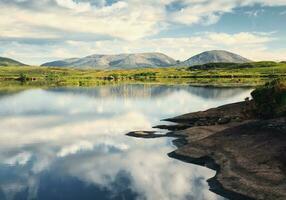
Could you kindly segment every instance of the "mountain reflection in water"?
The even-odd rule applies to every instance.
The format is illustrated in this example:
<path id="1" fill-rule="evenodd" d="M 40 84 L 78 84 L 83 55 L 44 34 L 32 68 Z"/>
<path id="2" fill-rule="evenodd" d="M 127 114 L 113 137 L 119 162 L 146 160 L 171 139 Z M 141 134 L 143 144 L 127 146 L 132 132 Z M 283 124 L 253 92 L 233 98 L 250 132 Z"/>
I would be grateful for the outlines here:
<path id="1" fill-rule="evenodd" d="M 251 89 L 222 89 L 182 86 L 121 85 L 123 86 L 105 86 L 94 88 L 76 88 L 72 89 L 62 88 L 46 90 L 40 89 L 33 89 L 11 94 L 1 94 L 0 99 L 0 200 L 37 199 L 41 200 L 74 199 L 146 199 L 151 200 L 164 199 L 194 199 L 198 200 L 209 199 L 223 199 L 208 190 L 207 179 L 213 176 L 215 172 L 206 168 L 185 163 L 169 158 L 166 154 L 174 150 L 171 138 L 150 139 L 146 140 L 127 137 L 123 134 L 133 130 L 151 130 L 154 125 L 160 124 L 160 119 L 174 116 L 188 112 L 205 109 L 231 102 L 242 100 L 250 93 Z"/>

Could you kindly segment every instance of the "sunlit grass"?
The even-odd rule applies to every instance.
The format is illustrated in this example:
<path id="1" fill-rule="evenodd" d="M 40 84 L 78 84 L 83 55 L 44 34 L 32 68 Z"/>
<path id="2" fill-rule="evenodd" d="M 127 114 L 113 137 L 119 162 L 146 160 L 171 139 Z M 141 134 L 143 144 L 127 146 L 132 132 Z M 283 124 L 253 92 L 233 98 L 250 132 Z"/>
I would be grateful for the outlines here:
<path id="1" fill-rule="evenodd" d="M 101 70 L 87 69 L 83 70 L 70 68 L 51 67 L 11 66 L 6 66 L 0 67 L 0 87 L 36 87 L 71 86 L 94 86 L 106 84 L 132 83 L 165 84 L 181 84 L 204 85 L 227 86 L 252 86 L 261 85 L 270 80 L 277 78 L 282 78 L 286 76 L 286 63 L 264 62 L 254 62 L 256 63 L 238 64 L 223 63 L 217 64 L 209 64 L 201 66 L 189 67 L 154 68 L 133 69 L 125 70 Z"/>

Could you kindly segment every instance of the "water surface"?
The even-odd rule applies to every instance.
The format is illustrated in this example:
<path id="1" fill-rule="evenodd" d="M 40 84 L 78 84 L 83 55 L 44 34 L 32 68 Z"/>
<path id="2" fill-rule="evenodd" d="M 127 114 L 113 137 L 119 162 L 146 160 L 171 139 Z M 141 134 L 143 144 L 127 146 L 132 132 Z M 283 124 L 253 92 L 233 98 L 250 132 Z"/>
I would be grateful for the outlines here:
<path id="1" fill-rule="evenodd" d="M 197 200 L 224 199 L 208 190 L 207 179 L 214 176 L 215 172 L 206 168 L 181 162 L 177 160 L 169 158 L 166 154 L 174 150 L 171 138 L 149 139 L 138 139 L 125 136 L 127 132 L 137 130 L 152 130 L 152 126 L 162 124 L 161 119 L 228 103 L 242 100 L 249 95 L 251 89 L 226 89 L 179 86 L 122 85 L 120 86 L 105 86 L 94 88 L 85 88 L 34 89 L 13 93 L 0 93 L 0 200 L 57 200 L 68 199 L 72 200 L 87 199 L 122 199 L 175 200 L 192 199 Z"/>

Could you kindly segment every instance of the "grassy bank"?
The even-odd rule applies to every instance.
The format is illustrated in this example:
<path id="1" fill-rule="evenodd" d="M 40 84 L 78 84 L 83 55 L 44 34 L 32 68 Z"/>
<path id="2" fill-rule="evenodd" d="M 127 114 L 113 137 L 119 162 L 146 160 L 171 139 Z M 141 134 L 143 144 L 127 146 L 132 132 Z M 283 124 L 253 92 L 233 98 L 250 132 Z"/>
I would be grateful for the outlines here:
<path id="1" fill-rule="evenodd" d="M 27 87 L 48 86 L 46 87 L 59 86 L 93 86 L 105 84 L 124 83 L 145 83 L 178 84 L 208 85 L 225 86 L 254 86 L 261 85 L 275 78 L 284 77 L 286 76 L 286 63 L 264 62 L 255 62 L 257 63 L 240 64 L 226 63 L 214 64 L 210 64 L 191 67 L 152 68 L 135 69 L 127 70 L 98 70 L 90 69 L 80 70 L 80 69 L 48 67 L 12 66 L 6 66 L 0 67 L 0 87 L 11 87 L 16 86 Z"/>

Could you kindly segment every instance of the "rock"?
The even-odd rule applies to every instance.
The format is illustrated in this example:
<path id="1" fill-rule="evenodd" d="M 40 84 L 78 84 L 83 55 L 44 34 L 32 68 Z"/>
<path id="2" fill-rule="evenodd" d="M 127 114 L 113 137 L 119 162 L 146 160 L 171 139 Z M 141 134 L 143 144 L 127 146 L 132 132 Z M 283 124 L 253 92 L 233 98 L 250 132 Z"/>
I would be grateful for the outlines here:
<path id="1" fill-rule="evenodd" d="M 227 117 L 223 117 L 218 119 L 218 124 L 226 124 L 230 122 L 231 120 L 231 119 Z"/>
<path id="2" fill-rule="evenodd" d="M 192 126 L 193 125 L 185 124 L 177 124 L 173 125 L 158 125 L 153 127 L 153 128 L 164 129 L 172 131 L 183 130 Z"/>
<path id="3" fill-rule="evenodd" d="M 283 114 L 285 107 L 285 86 L 281 83 L 275 83 L 258 89 L 253 92 L 253 100 L 249 100 L 232 104 L 222 106 L 204 111 L 190 113 L 166 120 L 182 124 L 192 124 L 192 126 L 184 130 L 174 131 L 171 135 L 182 136 L 185 143 L 179 143 L 177 150 L 168 155 L 184 161 L 202 165 L 213 168 L 209 163 L 210 158 L 218 167 L 216 176 L 209 181 L 211 190 L 229 199 L 259 199 L 264 200 L 273 199 L 282 200 L 286 199 L 286 176 L 285 172 L 286 168 L 286 119 Z M 261 119 L 260 116 L 267 116 L 272 119 Z M 217 188 L 213 187 L 214 181 Z"/>
<path id="4" fill-rule="evenodd" d="M 128 136 L 140 138 L 153 138 L 164 137 L 167 135 L 163 134 L 154 134 L 157 132 L 153 131 L 132 131 L 134 132 L 130 132 L 126 134 Z"/>

